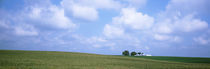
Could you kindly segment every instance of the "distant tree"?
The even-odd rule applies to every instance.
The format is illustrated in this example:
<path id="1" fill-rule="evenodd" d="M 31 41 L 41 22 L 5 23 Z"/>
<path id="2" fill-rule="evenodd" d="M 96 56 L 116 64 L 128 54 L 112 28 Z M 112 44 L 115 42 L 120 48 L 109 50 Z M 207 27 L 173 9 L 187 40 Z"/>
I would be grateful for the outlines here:
<path id="1" fill-rule="evenodd" d="M 139 52 L 137 54 L 141 55 L 143 53 Z"/>
<path id="2" fill-rule="evenodd" d="M 137 53 L 135 52 L 131 52 L 131 56 L 135 56 Z"/>
<path id="3" fill-rule="evenodd" d="M 142 51 L 141 55 L 143 56 L 144 54 Z"/>
<path id="4" fill-rule="evenodd" d="M 129 56 L 129 52 L 130 51 L 126 50 L 124 51 L 123 51 L 122 55 L 127 56 Z"/>

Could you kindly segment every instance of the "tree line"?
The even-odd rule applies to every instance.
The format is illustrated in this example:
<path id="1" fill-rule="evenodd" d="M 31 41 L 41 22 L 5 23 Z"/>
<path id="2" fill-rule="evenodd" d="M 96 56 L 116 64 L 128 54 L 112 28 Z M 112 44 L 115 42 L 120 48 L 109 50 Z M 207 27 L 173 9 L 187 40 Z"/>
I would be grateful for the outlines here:
<path id="1" fill-rule="evenodd" d="M 128 52 L 130 51 L 126 50 L 122 52 L 122 55 L 127 56 L 134 56 L 138 54 L 139 56 L 143 56 L 144 53 L 142 52 L 136 52 L 134 51 L 130 53 Z"/>

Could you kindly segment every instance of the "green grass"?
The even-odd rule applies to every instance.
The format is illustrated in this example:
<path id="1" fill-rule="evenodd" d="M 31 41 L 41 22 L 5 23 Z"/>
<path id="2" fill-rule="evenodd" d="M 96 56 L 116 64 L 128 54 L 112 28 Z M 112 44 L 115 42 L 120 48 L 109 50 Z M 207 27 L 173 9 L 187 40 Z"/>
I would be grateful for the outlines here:
<path id="1" fill-rule="evenodd" d="M 161 56 L 136 56 L 134 57 L 143 58 L 157 60 L 170 61 L 180 62 L 191 63 L 206 63 L 210 64 L 210 58 L 206 58 L 194 57 L 175 57 Z"/>
<path id="2" fill-rule="evenodd" d="M 209 61 L 209 58 L 196 58 L 178 57 L 163 57 L 165 59 L 161 59 L 162 57 L 131 57 L 121 56 L 101 55 L 92 54 L 82 53 L 62 52 L 38 51 L 25 51 L 5 50 L 0 50 L 0 69 L 210 69 L 210 63 L 205 61 Z M 185 60 L 184 62 L 180 60 Z"/>

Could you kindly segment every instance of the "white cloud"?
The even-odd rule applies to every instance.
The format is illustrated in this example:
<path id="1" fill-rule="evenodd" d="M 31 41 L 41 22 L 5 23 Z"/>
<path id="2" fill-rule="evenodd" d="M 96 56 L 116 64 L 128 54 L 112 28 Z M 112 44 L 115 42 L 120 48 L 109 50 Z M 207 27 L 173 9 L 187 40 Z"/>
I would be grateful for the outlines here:
<path id="1" fill-rule="evenodd" d="M 205 1 L 206 0 L 202 0 L 197 3 L 196 4 L 197 0 L 184 0 L 186 1 L 180 0 L 171 0 L 167 6 L 165 11 L 161 12 L 157 18 L 156 19 L 156 23 L 153 27 L 153 31 L 155 34 L 153 35 L 154 39 L 162 41 L 166 40 L 171 41 L 178 42 L 182 41 L 182 38 L 179 37 L 181 36 L 177 34 L 183 33 L 183 34 L 187 33 L 203 31 L 207 29 L 208 29 L 208 24 L 207 22 L 200 19 L 196 17 L 198 13 L 202 13 L 201 11 L 205 11 L 204 10 L 204 9 L 200 7 L 204 7 Z M 203 41 L 200 39 L 195 39 L 193 40 L 200 41 L 198 40 Z M 204 40 L 203 43 L 205 43 Z M 200 11 L 197 10 L 202 10 Z"/>
<path id="2" fill-rule="evenodd" d="M 23 26 L 19 26 L 14 28 L 15 32 L 16 35 L 25 36 L 37 36 L 38 34 L 37 30 L 32 26 L 30 25 L 21 25 Z"/>
<path id="3" fill-rule="evenodd" d="M 106 24 L 104 28 L 103 34 L 107 37 L 108 37 L 112 38 L 125 36 L 124 31 L 124 29 L 116 26 L 111 26 L 113 25 Z"/>
<path id="4" fill-rule="evenodd" d="M 172 24 L 170 23 L 171 22 L 166 20 L 163 22 L 158 23 L 153 26 L 153 31 L 157 33 L 168 34 L 172 33 L 173 31 Z"/>
<path id="5" fill-rule="evenodd" d="M 168 40 L 172 38 L 171 36 L 166 35 L 154 34 L 154 39 L 162 41 L 164 40 Z"/>
<path id="6" fill-rule="evenodd" d="M 171 0 L 167 6 L 166 8 L 168 12 L 173 12 L 177 10 L 181 11 L 183 14 L 192 13 L 201 14 L 205 13 L 206 14 L 207 13 L 208 15 L 209 9 L 210 4 L 209 6 L 208 4 L 210 1 L 208 0 L 198 0 L 200 1 L 194 0 Z"/>
<path id="7" fill-rule="evenodd" d="M 154 30 L 156 30 L 160 33 L 172 33 L 172 29 L 168 26 L 167 26 L 161 25 L 163 26 L 160 26 L 156 29 Z"/>
<path id="8" fill-rule="evenodd" d="M 135 8 L 124 8 L 123 10 L 122 8 L 121 15 L 122 16 L 115 17 L 113 18 L 114 22 L 113 20 L 114 23 L 125 25 L 124 26 L 132 29 L 141 30 L 150 29 L 152 26 L 154 22 L 154 18 L 149 16 L 146 14 L 142 14 L 141 12 L 137 12 Z"/>
<path id="9" fill-rule="evenodd" d="M 65 12 L 68 16 L 69 14 L 74 16 L 74 17 L 83 19 L 91 21 L 93 21 L 97 20 L 99 16 L 98 15 L 98 11 L 96 10 L 101 9 L 113 9 L 118 10 L 124 7 L 125 7 L 129 6 L 130 8 L 134 7 L 138 8 L 139 7 L 143 7 L 141 6 L 145 5 L 147 0 L 125 0 L 126 3 L 127 1 L 128 3 L 129 4 L 123 3 L 124 1 L 109 0 L 101 0 L 103 1 L 95 0 L 62 0 L 61 2 L 62 8 L 63 6 L 65 11 L 67 12 Z M 144 17 L 147 17 L 147 15 L 143 15 Z M 141 15 L 143 14 L 139 13 L 139 15 Z"/>
<path id="10" fill-rule="evenodd" d="M 96 9 L 91 7 L 81 6 L 77 5 L 73 5 L 72 12 L 74 17 L 83 19 L 93 21 L 97 20 L 98 16 L 98 13 Z"/>
<path id="11" fill-rule="evenodd" d="M 174 42 L 178 42 L 182 41 L 180 37 L 178 36 L 173 36 L 165 34 L 154 34 L 153 36 L 155 40 L 162 41 L 167 41 Z"/>
<path id="12" fill-rule="evenodd" d="M 199 14 L 204 14 L 202 13 L 207 11 L 206 5 L 207 6 L 209 5 L 205 4 L 209 1 L 207 0 L 203 0 L 199 1 L 195 0 L 171 0 L 167 6 L 165 11 L 161 12 L 158 17 L 157 19 L 157 23 L 165 27 L 157 27 L 155 31 L 158 32 L 169 34 L 173 32 L 187 32 L 185 33 L 192 32 L 201 31 L 207 29 L 208 27 L 208 23 L 205 21 L 201 19 L 195 17 L 199 16 Z"/>
<path id="13" fill-rule="evenodd" d="M 180 19 L 175 20 L 174 23 L 175 29 L 178 29 L 179 31 L 188 32 L 196 31 L 201 30 L 208 28 L 208 23 L 199 19 L 195 19 L 193 15 L 190 15 L 186 16 Z"/>
<path id="14" fill-rule="evenodd" d="M 122 46 L 132 46 L 136 48 L 136 49 L 140 49 L 141 45 L 142 45 L 141 42 L 145 40 L 143 37 L 144 35 L 145 37 L 145 33 L 140 34 L 143 35 L 139 37 L 139 34 L 136 32 L 148 30 L 153 26 L 154 22 L 154 18 L 152 17 L 137 11 L 135 8 L 123 8 L 120 13 L 122 13 L 118 16 L 114 17 L 113 16 L 112 23 L 108 24 L 105 25 L 103 30 L 103 34 L 108 40 L 106 41 L 110 41 L 114 42 L 114 46 L 115 44 L 117 45 L 121 45 L 122 43 Z M 142 40 L 140 40 L 138 39 L 140 38 L 142 37 Z M 125 45 L 124 42 L 127 42 Z M 148 46 L 147 49 L 149 48 Z M 118 40 L 119 39 L 121 40 Z"/>
<path id="15" fill-rule="evenodd" d="M 187 15 L 182 17 L 174 16 L 177 18 L 169 18 L 171 17 L 166 18 L 161 21 L 160 21 L 153 27 L 153 31 L 157 32 L 158 33 L 170 34 L 174 32 L 175 33 L 184 32 L 188 33 L 189 32 L 194 32 L 204 30 L 208 28 L 208 23 L 205 21 L 203 21 L 200 19 L 195 18 L 194 15 L 190 14 L 191 15 Z"/>
<path id="16" fill-rule="evenodd" d="M 34 18 L 39 18 L 43 9 L 42 8 L 34 7 L 31 9 L 31 14 L 30 12 L 29 17 Z"/>
<path id="17" fill-rule="evenodd" d="M 64 0 L 60 2 L 62 3 L 61 4 L 63 8 L 64 6 L 65 14 L 69 15 L 68 14 L 72 15 L 77 18 L 80 18 L 86 20 L 93 21 L 97 20 L 99 16 L 98 15 L 98 11 L 96 10 L 101 9 L 117 9 L 121 8 L 121 4 L 119 2 L 112 0 L 101 0 L 103 1 L 95 0 Z"/>
<path id="18" fill-rule="evenodd" d="M 49 26 L 60 29 L 71 29 L 75 27 L 76 25 L 73 23 L 72 22 L 69 18 L 64 15 L 64 9 L 58 7 L 53 5 L 52 5 L 48 7 L 30 6 L 28 10 L 27 8 L 26 12 L 30 13 L 28 14 L 24 14 L 25 12 L 22 14 L 27 16 L 29 16 L 24 19 L 26 19 L 30 18 L 33 21 L 38 23 L 35 24 L 45 25 L 46 27 L 48 26 L 49 28 Z"/>

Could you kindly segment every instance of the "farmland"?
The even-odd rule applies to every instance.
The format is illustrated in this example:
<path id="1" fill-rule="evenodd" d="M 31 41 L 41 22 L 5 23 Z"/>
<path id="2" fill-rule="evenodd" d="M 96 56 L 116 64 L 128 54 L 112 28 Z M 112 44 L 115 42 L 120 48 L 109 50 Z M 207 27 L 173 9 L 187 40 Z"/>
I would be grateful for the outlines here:
<path id="1" fill-rule="evenodd" d="M 210 58 L 202 58 L 182 57 L 172 57 L 152 56 L 139 56 L 135 57 L 123 56 L 103 55 L 91 54 L 85 53 L 65 52 L 45 51 L 28 51 L 8 50 L 0 50 L 0 69 L 210 69 Z"/>

